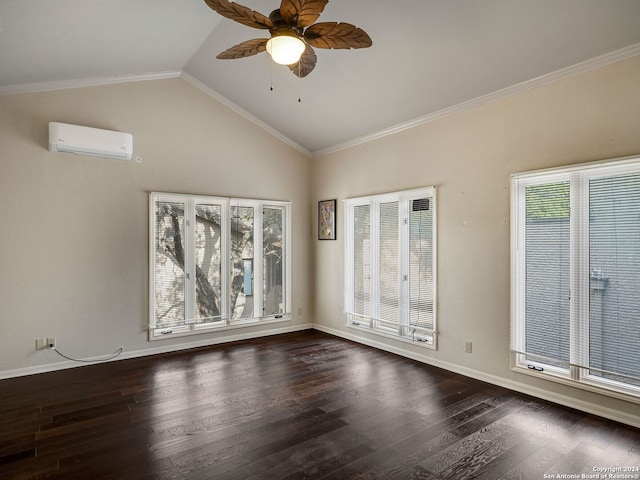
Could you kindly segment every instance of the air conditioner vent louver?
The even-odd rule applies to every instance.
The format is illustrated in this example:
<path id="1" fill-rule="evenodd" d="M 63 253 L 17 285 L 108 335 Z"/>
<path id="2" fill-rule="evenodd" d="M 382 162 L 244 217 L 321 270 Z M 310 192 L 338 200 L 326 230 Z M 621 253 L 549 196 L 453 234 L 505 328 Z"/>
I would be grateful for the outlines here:
<path id="1" fill-rule="evenodd" d="M 414 199 L 412 202 L 412 211 L 428 211 L 430 207 L 430 205 L 429 198 L 424 198 L 420 199 Z"/>
<path id="2" fill-rule="evenodd" d="M 133 138 L 131 134 L 113 131 L 56 122 L 49 122 L 49 150 L 53 152 L 71 153 L 81 155 L 89 155 L 113 159 L 130 160 L 132 155 L 133 147 Z"/>

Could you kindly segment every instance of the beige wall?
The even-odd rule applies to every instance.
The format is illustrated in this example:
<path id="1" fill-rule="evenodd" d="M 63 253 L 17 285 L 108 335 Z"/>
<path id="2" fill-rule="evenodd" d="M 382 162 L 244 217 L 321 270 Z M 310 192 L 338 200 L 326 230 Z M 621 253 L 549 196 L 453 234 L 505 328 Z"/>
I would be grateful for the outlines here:
<path id="1" fill-rule="evenodd" d="M 635 58 L 509 97 L 404 132 L 317 159 L 310 160 L 180 79 L 155 81 L 0 97 L 0 370 L 0 377 L 66 365 L 50 351 L 35 352 L 34 338 L 54 335 L 65 352 L 82 358 L 112 352 L 120 345 L 131 356 L 233 338 L 234 334 L 252 335 L 273 331 L 268 326 L 151 343 L 147 341 L 148 191 L 162 191 L 293 200 L 293 322 L 284 326 L 299 329 L 315 321 L 318 328 L 392 350 L 465 373 L 631 422 L 640 417 L 638 405 L 513 373 L 509 369 L 509 175 L 514 172 L 623 156 L 640 153 L 640 58 Z M 356 333 L 343 325 L 343 227 L 339 225 L 337 241 L 316 241 L 316 201 L 427 186 L 438 186 L 438 293 L 439 349 L 434 351 Z M 47 122 L 58 121 L 131 132 L 134 136 L 134 155 L 143 156 L 142 164 L 50 153 L 47 149 Z M 464 354 L 464 341 L 473 341 L 473 354 Z M 339 223 L 344 219 L 339 201 Z"/>
<path id="2" fill-rule="evenodd" d="M 123 346 L 126 354 L 133 356 L 156 350 L 213 341 L 233 335 L 251 335 L 278 328 L 296 328 L 312 321 L 306 314 L 311 312 L 311 225 L 309 217 L 310 160 L 182 80 L 174 79 L 0 97 L 0 325 L 0 377 L 67 364 L 52 351 L 35 351 L 35 338 L 53 336 L 64 353 L 82 358 L 108 354 Z M 148 343 L 146 332 L 148 305 L 148 195 L 149 191 L 159 191 L 284 200 L 293 201 L 293 322 Z M 142 164 L 81 156 L 49 153 L 47 149 L 49 120 L 130 132 L 134 138 L 134 155 L 143 157 Z"/>
<path id="3" fill-rule="evenodd" d="M 602 413 L 628 416 L 640 423 L 640 406 L 511 372 L 508 347 L 510 287 L 509 223 L 510 207 L 510 173 L 630 155 L 640 153 L 640 56 L 632 59 L 495 101 L 412 129 L 318 159 L 313 163 L 314 201 L 330 198 L 342 199 L 363 195 L 433 185 L 437 186 L 438 256 L 438 351 L 433 351 L 365 334 L 346 326 L 342 307 L 344 236 L 333 242 L 316 242 L 316 321 L 321 329 L 395 351 L 402 349 L 415 358 Z M 473 354 L 464 353 L 465 340 L 473 342 Z M 343 208 L 339 205 L 339 221 L 343 220 Z"/>

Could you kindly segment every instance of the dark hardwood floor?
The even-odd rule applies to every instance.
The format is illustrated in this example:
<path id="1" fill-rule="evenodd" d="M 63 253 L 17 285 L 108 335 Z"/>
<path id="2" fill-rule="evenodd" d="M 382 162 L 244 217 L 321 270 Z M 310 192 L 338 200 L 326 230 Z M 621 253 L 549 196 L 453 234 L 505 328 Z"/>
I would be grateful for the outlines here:
<path id="1" fill-rule="evenodd" d="M 557 474 L 593 475 L 596 467 L 640 467 L 640 430 L 526 396 L 315 331 L 307 331 L 158 356 L 152 356 L 0 381 L 0 479 L 120 479 L 135 480 L 170 479 L 242 480 L 321 479 L 528 479 L 561 478 Z"/>

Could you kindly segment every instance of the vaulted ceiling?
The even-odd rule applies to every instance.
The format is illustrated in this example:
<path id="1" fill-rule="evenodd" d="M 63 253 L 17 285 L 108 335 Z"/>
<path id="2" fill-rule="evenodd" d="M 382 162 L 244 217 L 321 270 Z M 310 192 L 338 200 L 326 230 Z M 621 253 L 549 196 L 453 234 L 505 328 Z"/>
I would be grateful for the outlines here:
<path id="1" fill-rule="evenodd" d="M 200 0 L 0 0 L 0 94 L 4 94 L 180 75 L 308 155 L 318 155 L 414 125 L 450 111 L 640 53 L 640 0 L 330 0 L 319 21 L 343 21 L 362 27 L 374 40 L 371 48 L 355 50 L 317 50 L 318 64 L 311 74 L 301 80 L 284 67 L 272 63 L 267 53 L 236 60 L 218 60 L 216 54 L 247 39 L 265 37 L 268 32 L 247 27 L 222 17 Z M 241 4 L 267 15 L 279 6 L 280 0 L 240 0 Z"/>

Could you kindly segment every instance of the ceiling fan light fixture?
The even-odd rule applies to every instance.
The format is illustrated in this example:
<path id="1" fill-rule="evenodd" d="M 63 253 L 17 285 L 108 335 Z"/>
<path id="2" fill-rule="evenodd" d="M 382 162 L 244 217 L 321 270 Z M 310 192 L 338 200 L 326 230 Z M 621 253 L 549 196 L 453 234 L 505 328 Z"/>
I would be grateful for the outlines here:
<path id="1" fill-rule="evenodd" d="M 271 38 L 257 38 L 245 41 L 231 47 L 217 55 L 217 59 L 236 59 L 252 56 L 267 50 L 274 62 L 288 66 L 290 71 L 299 78 L 305 77 L 315 69 L 317 58 L 314 48 L 335 49 L 358 49 L 372 46 L 372 40 L 365 31 L 349 23 L 343 22 L 316 22 L 330 0 L 281 0 L 280 8 L 273 10 L 268 17 L 247 7 L 230 0 L 204 0 L 209 7 L 221 15 L 249 27 L 266 30 L 271 34 Z"/>
<path id="2" fill-rule="evenodd" d="M 295 36 L 287 35 L 276 35 L 267 41 L 266 48 L 274 61 L 279 64 L 286 65 L 291 65 L 298 62 L 306 47 L 303 41 Z"/>

